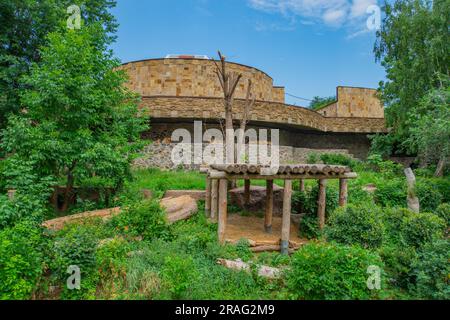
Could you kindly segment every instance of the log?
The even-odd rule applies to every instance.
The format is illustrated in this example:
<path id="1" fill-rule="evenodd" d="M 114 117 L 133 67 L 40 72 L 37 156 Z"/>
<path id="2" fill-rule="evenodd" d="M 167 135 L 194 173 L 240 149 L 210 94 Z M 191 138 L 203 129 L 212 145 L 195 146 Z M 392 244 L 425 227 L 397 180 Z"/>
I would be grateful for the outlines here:
<path id="1" fill-rule="evenodd" d="M 248 168 L 248 172 L 251 173 L 257 173 L 258 169 L 256 165 L 250 165 Z"/>
<path id="2" fill-rule="evenodd" d="M 223 244 L 225 239 L 225 235 L 227 220 L 227 199 L 228 185 L 228 181 L 225 179 L 221 179 L 219 182 L 219 207 L 218 230 L 218 236 L 219 242 Z"/>
<path id="3" fill-rule="evenodd" d="M 211 213 L 211 180 L 208 175 L 206 178 L 206 185 L 205 204 L 205 213 L 206 217 L 210 217 Z"/>
<path id="4" fill-rule="evenodd" d="M 340 179 L 339 182 L 339 206 L 343 207 L 347 205 L 348 195 L 348 180 L 346 179 Z"/>
<path id="5" fill-rule="evenodd" d="M 217 221 L 218 213 L 218 180 L 215 179 L 211 181 L 211 214 L 210 216 L 213 221 Z"/>
<path id="6" fill-rule="evenodd" d="M 265 232 L 267 233 L 271 233 L 272 231 L 273 210 L 273 201 L 274 197 L 273 188 L 273 180 L 267 180 L 266 183 L 266 203 L 265 224 Z"/>
<path id="7" fill-rule="evenodd" d="M 301 192 L 305 192 L 305 183 L 304 179 L 299 179 L 299 191 Z"/>
<path id="8" fill-rule="evenodd" d="M 325 179 L 320 179 L 319 181 L 319 185 L 318 206 L 318 214 L 319 228 L 321 231 L 324 227 L 325 225 L 325 221 L 326 201 L 326 188 L 327 180 Z"/>
<path id="9" fill-rule="evenodd" d="M 283 207 L 282 227 L 281 238 L 281 254 L 288 254 L 289 243 L 290 235 L 291 209 L 292 184 L 292 180 L 285 180 L 284 186 Z"/>

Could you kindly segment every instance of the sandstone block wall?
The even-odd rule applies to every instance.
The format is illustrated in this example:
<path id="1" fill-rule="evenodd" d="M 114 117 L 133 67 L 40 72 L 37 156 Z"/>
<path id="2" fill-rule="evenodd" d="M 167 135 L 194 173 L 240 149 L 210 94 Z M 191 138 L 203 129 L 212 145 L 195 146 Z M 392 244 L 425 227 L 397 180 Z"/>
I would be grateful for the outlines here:
<path id="1" fill-rule="evenodd" d="M 253 122 L 264 123 L 268 125 L 277 126 L 285 125 L 294 127 L 319 131 L 324 132 L 341 132 L 368 133 L 385 132 L 386 130 L 384 118 L 357 118 L 325 117 L 318 113 L 309 109 L 287 105 L 282 103 L 278 103 L 261 101 L 257 101 L 252 110 L 249 121 Z M 222 99 L 218 98 L 148 97 L 142 100 L 141 107 L 151 118 L 164 119 L 171 119 L 183 121 L 187 119 L 195 119 L 214 120 L 223 119 L 225 115 Z M 242 118 L 242 114 L 244 109 L 244 100 L 236 100 L 234 107 L 234 118 L 238 120 Z"/>
<path id="2" fill-rule="evenodd" d="M 327 117 L 355 117 L 378 118 L 384 118 L 384 108 L 380 100 L 377 96 L 377 90 L 366 88 L 342 87 L 337 87 L 337 102 L 332 104 L 317 111 L 319 113 Z"/>
<path id="3" fill-rule="evenodd" d="M 215 72 L 216 68 L 214 61 L 201 59 L 169 59 L 155 59 L 126 63 L 119 68 L 125 70 L 129 76 L 128 87 L 142 96 L 165 96 L 188 97 L 223 97 L 223 92 Z M 254 97 L 258 100 L 276 102 L 285 102 L 284 87 L 273 87 L 273 79 L 265 73 L 255 68 L 234 63 L 228 62 L 227 65 L 228 71 L 242 74 L 242 79 L 239 84 L 236 91 L 235 97 L 243 99 L 246 97 L 248 79 L 252 79 L 253 93 Z"/>

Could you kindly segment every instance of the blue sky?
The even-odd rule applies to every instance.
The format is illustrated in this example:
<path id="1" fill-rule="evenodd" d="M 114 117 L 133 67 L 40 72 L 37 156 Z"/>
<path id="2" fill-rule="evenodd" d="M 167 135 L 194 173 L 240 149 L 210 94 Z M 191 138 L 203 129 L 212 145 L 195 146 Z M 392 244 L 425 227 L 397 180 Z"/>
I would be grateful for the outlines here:
<path id="1" fill-rule="evenodd" d="M 342 85 L 378 88 L 379 81 L 384 79 L 384 70 L 374 59 L 373 50 L 375 31 L 368 30 L 366 21 L 371 16 L 366 11 L 369 6 L 377 3 L 377 0 L 117 0 L 117 6 L 113 11 L 120 24 L 117 41 L 113 47 L 115 54 L 124 62 L 143 59 L 164 57 L 168 54 L 200 54 L 216 57 L 218 48 L 231 61 L 253 66 L 267 72 L 274 80 L 275 85 L 286 86 L 286 93 L 310 99 L 315 96 L 334 96 L 336 86 Z M 286 96 L 286 102 L 307 107 L 308 102 Z"/>

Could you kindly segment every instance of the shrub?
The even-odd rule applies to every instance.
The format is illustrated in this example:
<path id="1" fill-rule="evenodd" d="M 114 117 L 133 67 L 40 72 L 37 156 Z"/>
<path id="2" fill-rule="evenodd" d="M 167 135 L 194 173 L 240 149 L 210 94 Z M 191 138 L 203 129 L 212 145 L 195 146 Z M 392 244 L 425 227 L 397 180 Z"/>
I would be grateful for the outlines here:
<path id="1" fill-rule="evenodd" d="M 188 289 L 191 283 L 197 281 L 198 277 L 198 273 L 191 257 L 167 256 L 165 260 L 163 268 L 161 272 L 162 274 L 162 278 L 168 286 L 170 291 L 175 299 L 181 298 L 183 293 Z"/>
<path id="2" fill-rule="evenodd" d="M 45 267 L 44 256 L 44 248 L 46 243 L 42 235 L 42 230 L 34 224 L 27 222 L 21 222 L 12 227 L 0 231 L 0 300 L 11 299 L 30 299 L 36 287 Z"/>
<path id="3" fill-rule="evenodd" d="M 406 182 L 401 179 L 392 179 L 388 180 L 384 180 L 383 183 L 378 184 L 374 195 L 376 203 L 384 207 L 404 207 L 406 204 L 407 193 Z"/>
<path id="4" fill-rule="evenodd" d="M 412 213 L 403 218 L 402 224 L 400 228 L 401 237 L 405 245 L 410 246 L 417 248 L 421 247 L 425 244 L 433 241 L 442 237 L 444 233 L 445 226 L 445 222 L 440 218 L 436 215 L 431 213 L 424 213 L 416 214 Z"/>
<path id="5" fill-rule="evenodd" d="M 318 193 L 319 189 L 317 185 L 310 190 L 304 193 L 300 192 L 295 192 L 293 199 L 293 206 L 297 209 L 301 207 L 303 212 L 296 212 L 300 213 L 304 213 L 304 215 L 301 219 L 300 224 L 300 234 L 305 237 L 309 239 L 316 238 L 321 235 L 318 227 L 317 214 L 317 206 Z M 335 210 L 338 205 L 338 192 L 335 187 L 328 186 L 326 190 L 326 217 L 328 217 L 331 212 Z"/>
<path id="6" fill-rule="evenodd" d="M 166 217 L 164 212 L 157 201 L 153 200 L 145 200 L 139 202 L 133 203 L 122 212 L 111 220 L 111 225 L 118 230 L 132 236 L 141 236 L 145 240 L 150 240 L 156 238 L 167 238 L 171 235 L 166 221 Z"/>
<path id="7" fill-rule="evenodd" d="M 309 154 L 308 152 L 307 159 L 307 163 L 310 164 L 317 164 L 319 161 L 319 156 L 318 154 L 314 152 L 310 152 Z"/>
<path id="8" fill-rule="evenodd" d="M 78 225 L 71 225 L 62 230 L 56 237 L 54 243 L 54 258 L 52 264 L 52 268 L 57 278 L 63 289 L 61 298 L 66 299 L 91 299 L 95 298 L 96 284 L 98 280 L 98 273 L 96 269 L 96 251 L 98 239 L 90 227 L 86 227 Z M 81 277 L 80 286 L 80 290 L 76 289 L 72 290 L 68 289 L 66 285 L 66 281 L 69 276 L 68 270 L 69 266 L 76 266 L 80 268 Z"/>
<path id="9" fill-rule="evenodd" d="M 427 212 L 434 211 L 441 203 L 443 198 L 441 193 L 440 193 L 438 188 L 436 188 L 434 184 L 427 181 L 419 181 L 416 186 L 417 194 L 420 204 L 420 212 Z"/>
<path id="10" fill-rule="evenodd" d="M 389 277 L 389 283 L 395 286 L 400 288 L 407 289 L 410 284 L 413 283 L 412 270 L 412 264 L 416 261 L 417 257 L 416 250 L 411 247 L 407 247 L 403 246 L 401 247 L 390 244 L 392 245 L 387 245 L 380 248 L 379 253 L 386 267 L 385 269 L 388 277 Z"/>
<path id="11" fill-rule="evenodd" d="M 330 217 L 327 225 L 325 229 L 325 234 L 328 240 L 335 241 L 339 243 L 349 245 L 358 244 L 366 248 L 375 248 L 381 246 L 383 239 L 383 235 L 384 229 L 382 221 L 382 211 L 378 206 L 362 205 L 349 205 L 346 207 L 340 208 L 333 212 Z"/>
<path id="12" fill-rule="evenodd" d="M 376 254 L 358 247 L 352 247 L 322 243 L 311 243 L 304 246 L 292 256 L 292 261 L 291 268 L 286 275 L 287 286 L 294 298 L 301 299 L 326 300 L 349 299 L 369 299 L 377 293 L 368 289 L 367 284 L 368 275 L 367 271 L 369 266 L 374 265 L 383 268 L 381 258 Z"/>
<path id="13" fill-rule="evenodd" d="M 434 212 L 434 213 L 445 221 L 447 228 L 450 226 L 450 204 L 446 203 L 442 203 L 444 204 L 439 205 L 437 209 Z"/>
<path id="14" fill-rule="evenodd" d="M 413 265 L 413 274 L 416 280 L 416 283 L 413 289 L 419 298 L 450 300 L 450 263 L 450 243 L 448 239 L 446 240 L 439 240 L 435 242 L 426 244 L 419 252 L 418 258 Z"/>
<path id="15" fill-rule="evenodd" d="M 326 164 L 347 166 L 353 168 L 354 168 L 357 162 L 349 156 L 344 154 L 339 154 L 325 153 L 320 156 L 321 161 Z"/>

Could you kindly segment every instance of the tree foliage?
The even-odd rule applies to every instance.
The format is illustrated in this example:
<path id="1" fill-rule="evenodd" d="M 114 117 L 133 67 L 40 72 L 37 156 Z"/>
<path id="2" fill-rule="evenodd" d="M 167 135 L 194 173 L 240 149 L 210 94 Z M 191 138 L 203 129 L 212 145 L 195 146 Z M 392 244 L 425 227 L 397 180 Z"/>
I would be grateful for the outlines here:
<path id="1" fill-rule="evenodd" d="M 374 51 L 377 59 L 386 70 L 388 80 L 380 83 L 383 102 L 387 105 L 386 113 L 387 121 L 392 130 L 388 138 L 382 140 L 386 143 L 377 140 L 378 145 L 384 145 L 385 150 L 415 153 L 417 145 L 401 144 L 409 136 L 414 125 L 410 118 L 418 114 L 422 115 L 434 110 L 434 105 L 426 105 L 426 108 L 417 108 L 425 95 L 431 90 L 442 87 L 441 75 L 449 75 L 450 56 L 449 51 L 450 36 L 448 30 L 448 22 L 450 18 L 450 3 L 445 0 L 397 0 L 393 3 L 385 3 L 384 10 L 385 15 L 381 29 L 377 34 L 377 40 Z M 386 149 L 385 143 L 391 144 L 391 150 Z"/>
<path id="2" fill-rule="evenodd" d="M 310 103 L 310 109 L 317 110 L 323 107 L 336 101 L 336 96 L 324 97 L 315 96 L 311 102 Z"/>
<path id="3" fill-rule="evenodd" d="M 103 29 L 108 35 L 108 42 L 115 40 L 113 35 L 117 28 L 117 24 L 114 17 L 108 10 L 115 6 L 114 0 L 23 0 L 0 0 L 0 47 L 0 129 L 4 128 L 8 114 L 12 112 L 17 113 L 20 109 L 20 99 L 19 94 L 26 84 L 20 83 L 20 78 L 29 72 L 32 63 L 41 61 L 40 48 L 48 43 L 48 33 L 66 28 L 66 21 L 68 17 L 67 8 L 71 5 L 78 5 L 81 9 L 80 14 L 85 25 L 90 25 L 94 23 L 101 23 Z"/>
<path id="4" fill-rule="evenodd" d="M 79 30 L 66 30 L 62 32 L 51 33 L 48 38 L 49 44 L 41 50 L 41 64 L 33 64 L 30 75 L 23 78 L 22 82 L 28 87 L 21 95 L 21 101 L 24 107 L 21 114 L 10 116 L 8 127 L 4 130 L 2 146 L 8 152 L 25 161 L 32 161 L 33 169 L 41 176 L 53 176 L 67 185 L 66 200 L 74 184 L 93 177 L 113 187 L 119 187 L 128 173 L 132 154 L 139 145 L 139 134 L 145 128 L 143 119 L 138 113 L 136 96 L 124 88 L 125 74 L 114 69 L 119 65 L 117 60 L 112 58 L 112 52 L 106 50 L 108 39 L 100 23 L 89 26 L 84 26 Z"/>

